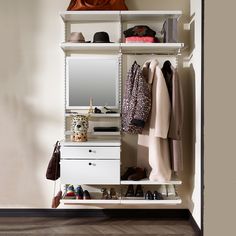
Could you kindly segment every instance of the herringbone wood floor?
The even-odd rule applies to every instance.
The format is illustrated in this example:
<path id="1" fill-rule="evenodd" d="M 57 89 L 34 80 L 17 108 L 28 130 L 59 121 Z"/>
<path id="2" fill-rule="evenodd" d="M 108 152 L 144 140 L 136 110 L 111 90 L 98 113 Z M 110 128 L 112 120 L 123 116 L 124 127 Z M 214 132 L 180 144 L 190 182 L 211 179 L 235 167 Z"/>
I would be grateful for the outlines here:
<path id="1" fill-rule="evenodd" d="M 91 236 L 107 235 L 116 236 L 132 236 L 136 235 L 149 236 L 180 236 L 184 235 L 188 236 L 192 236 L 196 235 L 190 223 L 187 221 L 182 220 L 178 221 L 174 220 L 168 221 L 152 219 L 113 219 L 105 217 L 101 217 L 95 218 L 91 217 L 81 218 L 59 218 L 47 217 L 49 218 L 41 217 L 5 217 L 0 219 L 0 235 L 46 235 L 63 235 L 67 236 L 71 235 L 86 236 L 90 235 Z"/>

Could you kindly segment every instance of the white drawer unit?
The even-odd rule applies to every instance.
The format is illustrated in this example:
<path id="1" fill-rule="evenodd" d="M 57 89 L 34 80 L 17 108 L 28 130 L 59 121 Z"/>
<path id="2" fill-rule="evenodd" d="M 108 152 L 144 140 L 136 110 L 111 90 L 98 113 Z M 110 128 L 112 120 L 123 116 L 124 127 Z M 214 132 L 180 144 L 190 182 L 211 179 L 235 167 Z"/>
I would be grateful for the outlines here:
<path id="1" fill-rule="evenodd" d="M 96 140 L 82 143 L 68 142 L 62 143 L 61 150 L 61 160 L 60 164 L 61 172 L 61 180 L 62 184 L 72 184 L 76 185 L 81 184 L 89 184 L 93 185 L 102 184 L 120 184 L 120 141 L 111 140 L 109 141 L 94 141 Z"/>
<path id="2" fill-rule="evenodd" d="M 70 158 L 71 159 L 120 159 L 120 147 L 93 147 L 95 146 L 87 147 L 80 147 L 66 146 L 61 148 L 61 158 L 64 159 Z"/>
<path id="3" fill-rule="evenodd" d="M 62 184 L 116 184 L 120 184 L 120 160 L 61 160 L 60 165 L 61 163 L 61 180 Z"/>

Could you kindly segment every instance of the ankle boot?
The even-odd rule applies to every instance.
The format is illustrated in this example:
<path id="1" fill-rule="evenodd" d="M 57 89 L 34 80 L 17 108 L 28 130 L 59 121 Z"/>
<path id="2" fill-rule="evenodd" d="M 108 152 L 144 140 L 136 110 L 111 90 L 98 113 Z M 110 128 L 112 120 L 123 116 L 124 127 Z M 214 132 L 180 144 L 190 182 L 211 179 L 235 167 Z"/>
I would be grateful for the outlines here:
<path id="1" fill-rule="evenodd" d="M 133 185 L 129 185 L 128 188 L 127 193 L 126 191 L 125 197 L 134 197 L 134 190 Z"/>
<path id="2" fill-rule="evenodd" d="M 143 197 L 144 195 L 143 190 L 141 185 L 137 185 L 135 195 L 135 197 Z"/>

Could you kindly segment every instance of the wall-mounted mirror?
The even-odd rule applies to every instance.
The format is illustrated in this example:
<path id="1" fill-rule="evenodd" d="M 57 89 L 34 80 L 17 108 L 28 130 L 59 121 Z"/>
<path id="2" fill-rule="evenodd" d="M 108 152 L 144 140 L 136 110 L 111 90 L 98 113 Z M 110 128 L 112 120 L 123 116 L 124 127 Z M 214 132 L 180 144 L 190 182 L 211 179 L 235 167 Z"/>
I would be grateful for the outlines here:
<path id="1" fill-rule="evenodd" d="M 76 57 L 67 57 L 67 79 L 66 83 L 67 91 L 66 101 L 67 109 L 88 109 L 89 105 L 90 98 L 94 99 L 93 100 L 93 107 L 98 106 L 98 107 L 107 105 L 110 108 L 119 108 L 119 56 L 92 56 L 86 57 L 78 56 Z"/>

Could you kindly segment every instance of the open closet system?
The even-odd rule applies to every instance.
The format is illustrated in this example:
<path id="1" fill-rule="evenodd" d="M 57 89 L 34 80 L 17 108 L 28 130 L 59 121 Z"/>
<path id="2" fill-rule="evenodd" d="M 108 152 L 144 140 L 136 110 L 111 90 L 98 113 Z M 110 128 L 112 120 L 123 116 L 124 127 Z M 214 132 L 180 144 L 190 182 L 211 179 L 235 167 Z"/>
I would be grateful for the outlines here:
<path id="1" fill-rule="evenodd" d="M 172 205 L 181 204 L 181 196 L 178 196 L 178 187 L 183 182 L 175 176 L 169 181 L 160 182 L 156 181 L 150 181 L 148 178 L 137 181 L 131 180 L 121 180 L 121 176 L 129 166 L 148 166 L 148 160 L 138 160 L 136 152 L 137 140 L 137 135 L 123 134 L 120 129 L 121 125 L 121 110 L 123 93 L 128 70 L 135 60 L 141 65 L 148 59 L 156 57 L 161 65 L 168 59 L 176 69 L 178 66 L 178 56 L 184 44 L 179 42 L 175 43 L 124 43 L 123 31 L 136 25 L 147 25 L 160 32 L 165 19 L 172 18 L 180 19 L 182 11 L 101 11 L 71 12 L 67 11 L 60 14 L 64 22 L 65 30 L 65 41 L 61 45 L 65 55 L 65 140 L 61 144 L 61 183 L 63 187 L 65 184 L 82 185 L 83 189 L 88 189 L 92 198 L 88 200 L 68 199 L 61 199 L 61 205 L 68 206 L 76 206 L 84 204 L 93 204 L 97 205 L 112 204 L 124 205 L 129 204 L 148 205 L 146 204 L 163 205 Z M 87 114 L 89 107 L 89 100 L 87 106 L 82 104 L 78 106 L 72 103 L 72 93 L 69 79 L 70 77 L 70 70 L 69 63 L 74 60 L 70 58 L 79 58 L 81 62 L 98 59 L 99 60 L 111 60 L 111 64 L 117 63 L 117 67 L 118 78 L 115 79 L 114 85 L 111 89 L 114 93 L 114 104 L 108 104 L 109 108 L 117 113 L 101 114 L 91 113 L 89 120 L 88 142 L 71 142 L 70 137 L 71 134 L 70 127 L 71 120 L 74 112 L 81 114 Z M 162 193 L 164 199 L 160 200 L 147 200 L 143 198 L 125 197 L 125 193 L 129 185 L 142 185 L 144 192 L 150 189 L 152 191 L 157 190 Z M 68 42 L 70 34 L 75 31 L 83 33 L 86 41 L 91 40 L 95 32 L 100 31 L 105 31 L 109 33 L 111 43 L 74 43 Z M 115 188 L 118 195 L 118 199 L 102 199 L 101 187 L 109 189 L 111 187 Z M 119 127 L 119 131 L 109 132 L 95 132 L 92 128 L 96 126 L 112 126 Z M 90 88 L 95 90 L 99 87 L 106 86 L 103 82 L 99 82 L 99 76 L 92 82 L 90 81 Z M 86 83 L 86 76 L 77 75 L 82 85 Z M 106 105 L 102 100 L 100 104 L 96 104 L 96 99 L 94 99 L 95 106 L 100 108 Z"/>

